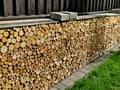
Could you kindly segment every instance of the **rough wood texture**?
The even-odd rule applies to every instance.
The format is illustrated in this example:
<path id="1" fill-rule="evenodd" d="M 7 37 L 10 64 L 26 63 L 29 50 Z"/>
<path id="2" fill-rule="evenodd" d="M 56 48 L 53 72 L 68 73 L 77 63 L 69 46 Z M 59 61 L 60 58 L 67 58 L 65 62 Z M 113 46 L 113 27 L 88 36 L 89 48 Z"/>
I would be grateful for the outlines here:
<path id="1" fill-rule="evenodd" d="M 89 63 L 99 57 L 114 45 L 120 42 L 120 16 L 116 16 L 118 17 L 113 17 L 97 18 L 85 20 L 76 21 L 72 21 L 56 24 L 30 26 L 0 30 L 0 89 L 9 90 L 7 89 L 18 90 L 47 90 L 59 81 L 70 75 L 77 70 L 83 66 Z"/>

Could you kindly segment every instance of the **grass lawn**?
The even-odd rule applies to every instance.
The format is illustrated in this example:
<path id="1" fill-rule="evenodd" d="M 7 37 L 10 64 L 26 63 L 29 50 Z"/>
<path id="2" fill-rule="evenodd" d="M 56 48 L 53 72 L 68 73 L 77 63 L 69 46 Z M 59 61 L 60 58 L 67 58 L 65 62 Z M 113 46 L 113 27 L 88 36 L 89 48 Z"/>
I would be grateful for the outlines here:
<path id="1" fill-rule="evenodd" d="M 84 78 L 81 80 L 76 81 L 76 83 L 74 87 L 70 89 L 65 89 L 68 90 L 120 90 L 120 51 L 119 51 L 116 53 L 104 63 L 98 68 L 93 70 L 89 75 L 89 76 Z"/>

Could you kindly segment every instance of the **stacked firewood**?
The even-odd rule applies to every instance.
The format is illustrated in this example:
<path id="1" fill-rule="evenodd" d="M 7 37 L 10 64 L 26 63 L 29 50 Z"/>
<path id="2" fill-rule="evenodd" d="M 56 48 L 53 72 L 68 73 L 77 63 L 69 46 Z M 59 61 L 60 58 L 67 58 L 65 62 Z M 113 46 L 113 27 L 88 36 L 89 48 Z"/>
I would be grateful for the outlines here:
<path id="1" fill-rule="evenodd" d="M 47 90 L 51 87 L 56 83 L 62 80 L 70 75 L 74 72 L 81 68 L 83 66 L 89 63 L 99 57 L 103 54 L 109 49 L 120 41 L 120 26 L 119 28 L 120 17 L 118 16 L 116 17 L 106 17 L 90 19 L 86 20 L 74 21 L 65 22 L 57 24 L 41 25 L 34 26 L 16 27 L 11 28 L 3 29 L 0 30 L 0 90 L 4 89 L 4 90 L 8 89 L 19 90 Z"/>

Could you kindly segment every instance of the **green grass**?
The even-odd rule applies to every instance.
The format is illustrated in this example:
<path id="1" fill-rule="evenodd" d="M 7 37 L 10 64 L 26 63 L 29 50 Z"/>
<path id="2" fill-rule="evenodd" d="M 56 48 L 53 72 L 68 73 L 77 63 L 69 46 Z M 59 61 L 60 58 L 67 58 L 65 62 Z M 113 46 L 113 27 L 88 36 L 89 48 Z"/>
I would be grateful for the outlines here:
<path id="1" fill-rule="evenodd" d="M 120 90 L 120 51 L 116 52 L 118 53 L 114 53 L 114 55 L 105 62 L 98 68 L 94 69 L 89 75 L 88 77 L 85 77 L 81 80 L 76 81 L 76 83 L 74 87 L 70 89 L 67 88 L 66 90 Z"/>

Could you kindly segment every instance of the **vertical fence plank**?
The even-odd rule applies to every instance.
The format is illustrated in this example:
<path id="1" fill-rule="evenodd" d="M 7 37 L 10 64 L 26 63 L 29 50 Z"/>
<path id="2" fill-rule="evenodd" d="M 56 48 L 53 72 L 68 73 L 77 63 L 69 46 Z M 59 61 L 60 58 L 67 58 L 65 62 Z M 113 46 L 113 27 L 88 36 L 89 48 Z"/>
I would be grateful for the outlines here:
<path id="1" fill-rule="evenodd" d="M 82 12 L 86 12 L 86 8 L 87 0 L 82 0 Z"/>
<path id="2" fill-rule="evenodd" d="M 102 11 L 109 10 L 115 8 L 119 8 L 120 6 L 120 0 L 1 0 L 4 1 L 0 3 L 3 3 L 3 7 L 2 5 L 0 9 L 0 14 L 1 15 L 3 15 L 3 14 L 1 14 L 2 13 L 4 13 L 4 15 L 4 16 L 19 15 L 24 15 L 28 14 L 29 15 L 33 15 L 37 14 L 38 15 L 43 14 L 47 14 L 51 12 L 52 11 L 64 11 L 62 10 L 70 11 L 85 12 L 89 12 Z"/>
<path id="3" fill-rule="evenodd" d="M 87 4 L 86 8 L 86 12 L 88 12 L 90 7 L 90 0 L 87 0 L 86 4 L 87 2 L 86 6 Z"/>
<path id="4" fill-rule="evenodd" d="M 38 15 L 40 14 L 44 14 L 45 12 L 45 5 L 44 7 L 45 3 L 44 0 L 36 0 L 36 11 Z"/>
<path id="5" fill-rule="evenodd" d="M 28 7 L 28 15 L 35 15 L 36 11 L 35 13 L 35 0 L 27 0 L 28 5 L 27 9 Z"/>
<path id="6" fill-rule="evenodd" d="M 96 5 L 96 11 L 99 11 L 100 4 L 100 0 L 97 0 Z"/>
<path id="7" fill-rule="evenodd" d="M 70 11 L 77 12 L 77 0 L 70 0 Z"/>
<path id="8" fill-rule="evenodd" d="M 82 5 L 82 0 L 77 0 L 77 12 L 81 12 L 82 10 L 81 11 Z"/>
<path id="9" fill-rule="evenodd" d="M 99 7 L 100 11 L 102 11 L 103 5 L 103 0 L 100 0 L 100 6 Z"/>
<path id="10" fill-rule="evenodd" d="M 94 11 L 92 10 L 93 8 L 93 0 L 90 0 L 90 4 L 89 2 L 90 6 L 89 11 L 90 12 Z"/>
<path id="11" fill-rule="evenodd" d="M 120 8 L 120 0 L 118 0 L 118 8 Z"/>
<path id="12" fill-rule="evenodd" d="M 65 10 L 69 11 L 67 10 L 69 10 L 70 0 L 66 0 L 65 4 L 66 2 L 65 6 Z"/>
<path id="13" fill-rule="evenodd" d="M 115 8 L 114 7 L 114 0 L 112 0 L 111 9 Z"/>
<path id="14" fill-rule="evenodd" d="M 60 11 L 63 11 L 64 10 L 65 0 L 60 0 L 59 4 L 60 2 Z"/>
<path id="15" fill-rule="evenodd" d="M 45 9 L 46 14 L 50 13 L 51 11 L 51 7 L 52 9 L 51 4 L 52 6 L 52 1 L 50 0 L 45 0 L 45 7 L 46 11 Z"/>
<path id="16" fill-rule="evenodd" d="M 110 0 L 109 5 L 109 11 L 111 8 L 112 4 L 112 0 Z"/>
<path id="17" fill-rule="evenodd" d="M 4 13 L 3 10 L 4 12 L 3 8 L 4 10 L 3 5 L 3 0 L 0 0 L 0 16 L 3 16 L 4 14 Z"/>
<path id="18" fill-rule="evenodd" d="M 97 11 L 96 10 L 96 0 L 93 0 L 93 12 Z"/>
<path id="19" fill-rule="evenodd" d="M 15 15 L 25 15 L 25 0 L 15 0 L 15 13 L 16 11 Z"/>
<path id="20" fill-rule="evenodd" d="M 113 8 L 115 8 L 115 1 L 117 0 L 113 0 Z"/>
<path id="21" fill-rule="evenodd" d="M 117 0 L 117 7 L 115 8 L 119 8 L 119 0 Z"/>
<path id="22" fill-rule="evenodd" d="M 56 11 L 54 12 L 59 11 L 59 9 L 60 5 L 59 0 L 53 0 L 53 10 L 51 11 Z"/>
<path id="23" fill-rule="evenodd" d="M 103 0 L 103 11 L 107 10 L 106 9 L 106 0 Z"/>
<path id="24" fill-rule="evenodd" d="M 106 5 L 106 10 L 110 10 L 109 9 L 110 0 L 107 0 Z"/>
<path id="25" fill-rule="evenodd" d="M 3 0 L 4 12 L 4 16 L 9 16 L 13 15 L 13 4 L 12 0 Z"/>

